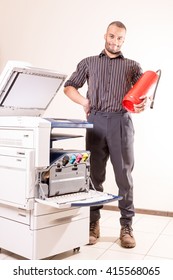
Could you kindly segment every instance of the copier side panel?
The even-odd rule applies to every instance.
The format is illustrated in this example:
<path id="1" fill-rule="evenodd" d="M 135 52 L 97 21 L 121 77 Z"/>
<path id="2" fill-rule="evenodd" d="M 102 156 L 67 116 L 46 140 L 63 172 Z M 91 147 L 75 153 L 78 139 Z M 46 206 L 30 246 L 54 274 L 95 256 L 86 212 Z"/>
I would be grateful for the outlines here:
<path id="1" fill-rule="evenodd" d="M 2 248 L 24 257 L 30 259 L 32 258 L 33 246 L 33 231 L 30 230 L 28 225 L 8 219 L 4 218 L 5 217 L 0 217 L 0 229 L 1 227 L 0 236 L 0 248 Z"/>
<path id="2" fill-rule="evenodd" d="M 32 200 L 34 196 L 35 176 L 35 170 L 34 163 L 35 159 L 34 150 L 20 149 L 12 148 L 8 148 L 8 149 L 0 147 L 0 175 L 1 179 L 0 190 L 0 203 L 28 209 L 32 208 Z"/>
<path id="3" fill-rule="evenodd" d="M 35 167 L 47 167 L 50 163 L 50 142 L 51 124 L 50 122 L 39 117 L 17 117 L 0 117 L 0 147 L 9 147 L 20 148 L 35 149 Z"/>

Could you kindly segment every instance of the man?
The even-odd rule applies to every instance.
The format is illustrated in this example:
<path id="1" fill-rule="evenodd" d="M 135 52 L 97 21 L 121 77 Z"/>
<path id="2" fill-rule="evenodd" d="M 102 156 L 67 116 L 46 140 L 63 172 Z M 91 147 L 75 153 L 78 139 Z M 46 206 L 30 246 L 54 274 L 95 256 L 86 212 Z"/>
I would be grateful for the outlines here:
<path id="1" fill-rule="evenodd" d="M 91 178 L 95 188 L 99 191 L 103 191 L 102 185 L 105 180 L 106 164 L 109 156 L 113 167 L 116 183 L 119 189 L 119 195 L 124 198 L 118 202 L 121 215 L 120 220 L 121 229 L 120 236 L 121 246 L 127 248 L 133 248 L 136 244 L 132 228 L 132 219 L 134 215 L 133 194 L 133 183 L 131 174 L 134 163 L 133 141 L 134 135 L 134 129 L 130 114 L 122 106 L 122 102 L 123 98 L 130 88 L 135 84 L 142 74 L 142 70 L 139 64 L 132 60 L 125 58 L 121 52 L 121 48 L 124 42 L 126 33 L 126 28 L 124 24 L 118 21 L 110 23 L 104 36 L 105 42 L 105 48 L 99 55 L 85 58 L 77 65 L 77 69 L 66 82 L 64 90 L 65 94 L 73 101 L 83 106 L 88 121 L 94 124 L 93 130 L 87 130 L 86 137 L 86 149 L 91 151 L 91 160 L 90 164 Z M 100 235 L 99 219 L 100 219 L 100 207 L 91 207 L 90 216 L 90 237 L 89 244 L 95 244 Z M 145 109 L 146 98 L 142 96 L 141 103 L 135 106 L 135 113 L 141 112 Z M 88 89 L 86 97 L 82 96 L 78 90 L 83 86 L 86 81 L 88 85 Z"/>

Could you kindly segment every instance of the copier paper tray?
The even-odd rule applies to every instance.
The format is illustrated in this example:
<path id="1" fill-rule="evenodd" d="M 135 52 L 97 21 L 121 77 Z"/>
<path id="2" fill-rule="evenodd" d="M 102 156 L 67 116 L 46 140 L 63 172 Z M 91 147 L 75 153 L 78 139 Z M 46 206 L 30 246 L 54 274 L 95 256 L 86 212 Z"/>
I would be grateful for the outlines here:
<path id="1" fill-rule="evenodd" d="M 120 196 L 118 196 L 111 194 L 103 192 L 99 192 L 95 190 L 90 190 L 87 192 L 80 192 L 68 194 L 42 199 L 36 199 L 37 202 L 48 205 L 49 206 L 57 208 L 66 208 L 75 207 L 94 206 L 101 205 L 112 202 L 113 201 L 120 200 L 123 198 Z"/>

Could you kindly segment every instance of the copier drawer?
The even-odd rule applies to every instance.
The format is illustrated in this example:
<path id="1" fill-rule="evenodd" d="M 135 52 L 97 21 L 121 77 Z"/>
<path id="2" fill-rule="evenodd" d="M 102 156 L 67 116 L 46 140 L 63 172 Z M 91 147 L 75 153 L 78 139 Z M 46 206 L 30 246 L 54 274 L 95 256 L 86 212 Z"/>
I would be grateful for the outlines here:
<path id="1" fill-rule="evenodd" d="M 0 216 L 5 218 L 8 219 L 13 220 L 20 223 L 28 225 L 30 224 L 30 217 L 31 211 L 27 211 L 27 210 L 15 207 L 12 207 L 8 205 L 2 204 L 0 204 Z"/>
<path id="2" fill-rule="evenodd" d="M 29 148 L 33 148 L 34 146 L 34 132 L 30 130 L 10 129 L 12 130 L 7 129 L 3 129 L 1 128 L 0 144 L 1 146 L 10 147 L 18 147 L 18 148 L 22 147 Z"/>
<path id="3" fill-rule="evenodd" d="M 51 207 L 37 203 L 35 203 L 35 205 L 33 213 L 31 220 L 31 230 L 40 229 L 60 225 L 62 224 L 74 222 L 74 221 L 87 218 L 89 215 L 89 209 L 88 207 L 76 208 L 70 208 L 67 210 L 59 210 L 53 207 Z"/>

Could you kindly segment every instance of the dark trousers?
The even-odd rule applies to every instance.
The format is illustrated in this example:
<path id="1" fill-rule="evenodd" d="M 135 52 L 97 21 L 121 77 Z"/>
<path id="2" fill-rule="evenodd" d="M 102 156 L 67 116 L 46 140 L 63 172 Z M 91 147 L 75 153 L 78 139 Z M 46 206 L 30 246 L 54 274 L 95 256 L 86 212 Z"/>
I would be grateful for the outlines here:
<path id="1" fill-rule="evenodd" d="M 134 129 L 131 117 L 128 112 L 120 112 L 110 113 L 98 112 L 92 111 L 88 118 L 89 122 L 93 123 L 94 127 L 93 129 L 88 129 L 86 133 L 86 149 L 91 152 L 90 167 L 91 175 L 91 179 L 94 185 L 95 189 L 99 191 L 103 191 L 103 187 L 102 185 L 105 180 L 106 170 L 106 164 L 109 157 L 112 164 L 115 176 L 116 183 L 118 187 L 120 195 L 124 198 L 118 202 L 121 215 L 120 220 L 120 224 L 123 225 L 127 224 L 132 225 L 132 217 L 134 216 L 133 193 L 133 182 L 131 174 L 134 164 L 134 152 L 133 148 L 134 138 Z M 91 207 L 90 212 L 90 222 L 97 221 L 100 217 L 100 210 L 103 206 L 99 207 Z"/>

